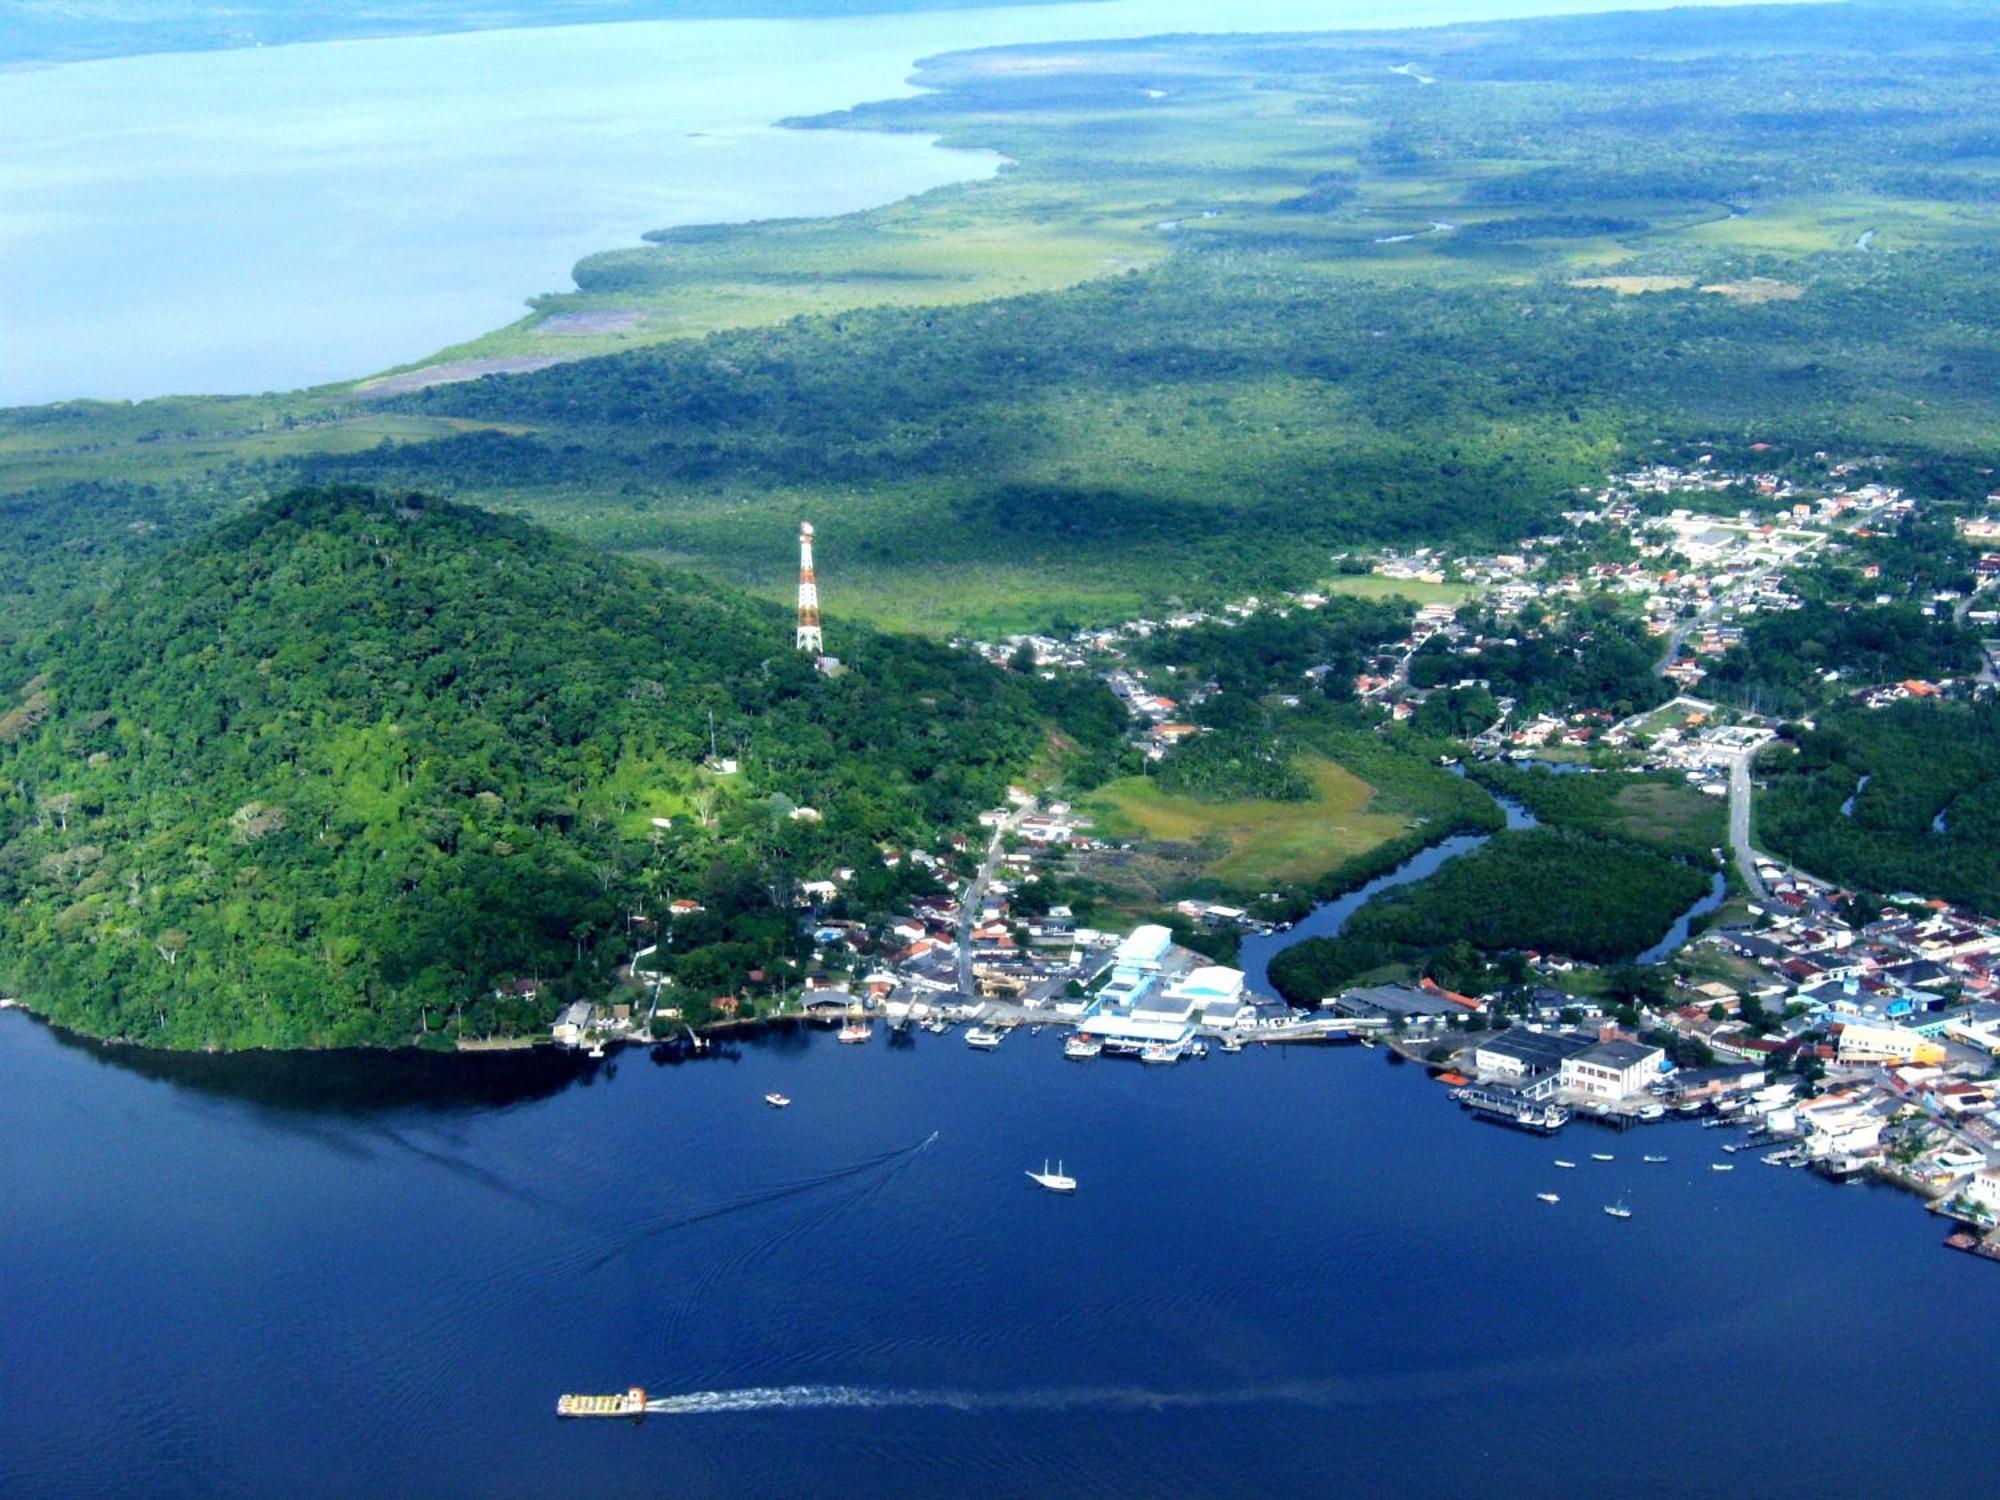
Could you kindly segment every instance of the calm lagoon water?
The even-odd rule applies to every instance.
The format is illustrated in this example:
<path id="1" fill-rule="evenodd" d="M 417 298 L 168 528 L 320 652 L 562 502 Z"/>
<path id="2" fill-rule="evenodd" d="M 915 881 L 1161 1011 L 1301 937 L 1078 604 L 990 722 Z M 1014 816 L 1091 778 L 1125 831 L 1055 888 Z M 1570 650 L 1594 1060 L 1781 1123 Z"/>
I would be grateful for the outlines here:
<path id="1" fill-rule="evenodd" d="M 1996 1268 L 1941 1248 L 1943 1229 L 1906 1196 L 1756 1165 L 1712 1174 L 1725 1133 L 1675 1123 L 1624 1136 L 1581 1124 L 1553 1143 L 1468 1120 L 1421 1071 L 1369 1050 L 1256 1049 L 1169 1069 L 1063 1060 L 1055 1031 L 976 1054 L 955 1036 L 842 1048 L 824 1034 L 767 1037 L 708 1061 L 392 1055 L 173 1057 L 103 1050 L 0 1013 L 0 1494 L 39 1496 L 1051 1495 L 1974 1494 L 1991 1480 Z M 642 1423 L 558 1423 L 555 1396 L 638 1383 L 692 1409 Z M 1021 1174 L 1057 1155 L 1082 1184 L 1074 1199 L 1040 1193 Z M 1600 1212 L 1622 1194 L 1631 1220 Z"/>
<path id="2" fill-rule="evenodd" d="M 1248 0 L 1220 11 L 1206 0 L 1113 0 L 1103 3 L 791 22 L 691 21 L 505 31 L 120 59 L 0 76 L 0 404 L 287 388 L 368 374 L 513 321 L 533 293 L 566 289 L 575 260 L 666 225 L 853 211 L 995 169 L 990 153 L 944 152 L 917 136 L 778 131 L 772 121 L 907 93 L 910 64 L 921 56 L 978 45 L 1197 30 L 1307 30 L 1602 8 L 1602 0 Z"/>

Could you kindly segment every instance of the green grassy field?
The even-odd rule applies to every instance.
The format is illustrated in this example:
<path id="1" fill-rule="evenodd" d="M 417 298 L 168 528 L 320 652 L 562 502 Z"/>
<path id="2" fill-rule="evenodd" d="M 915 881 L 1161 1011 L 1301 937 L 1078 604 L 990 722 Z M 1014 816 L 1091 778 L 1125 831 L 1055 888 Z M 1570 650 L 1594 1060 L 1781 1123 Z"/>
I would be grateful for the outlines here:
<path id="1" fill-rule="evenodd" d="M 1376 789 L 1332 761 L 1310 757 L 1299 762 L 1315 787 L 1315 799 L 1306 803 L 1259 801 L 1213 802 L 1162 792 L 1150 778 L 1134 777 L 1114 782 L 1092 794 L 1084 805 L 1106 835 L 1197 845 L 1202 849 L 1202 875 L 1232 889 L 1252 894 L 1282 886 L 1309 882 L 1405 833 L 1411 825 L 1404 817 L 1371 810 Z"/>
<path id="2" fill-rule="evenodd" d="M 1403 598 L 1419 605 L 1442 603 L 1458 606 L 1480 596 L 1481 590 L 1471 585 L 1447 582 L 1435 583 L 1370 575 L 1343 575 L 1317 584 L 1318 591 L 1327 595 L 1367 599 Z"/>

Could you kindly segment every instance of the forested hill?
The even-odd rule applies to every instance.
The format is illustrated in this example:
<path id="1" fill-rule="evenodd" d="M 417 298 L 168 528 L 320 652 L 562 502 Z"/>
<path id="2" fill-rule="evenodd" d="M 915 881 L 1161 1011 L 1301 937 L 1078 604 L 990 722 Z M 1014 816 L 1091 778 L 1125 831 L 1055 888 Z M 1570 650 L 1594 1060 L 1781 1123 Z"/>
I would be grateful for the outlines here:
<path id="1" fill-rule="evenodd" d="M 405 1041 L 455 1010 L 466 1031 L 542 1025 L 561 998 L 587 992 L 628 954 L 627 917 L 707 887 L 769 892 L 768 957 L 782 957 L 796 927 L 774 907 L 792 881 L 838 863 L 873 863 L 878 841 L 926 837 L 992 803 L 1047 736 L 1020 681 L 931 644 L 838 627 L 829 636 L 849 670 L 829 679 L 792 649 L 786 612 L 694 577 L 607 558 L 519 521 L 445 503 L 348 491 L 297 491 L 142 570 L 115 598 L 79 615 L 0 681 L 0 987 L 82 1030 L 177 1046 L 308 1045 Z M 535 1002 L 494 998 L 502 980 L 540 978 Z M 712 720 L 717 744 L 742 770 L 722 777 L 707 769 Z"/>

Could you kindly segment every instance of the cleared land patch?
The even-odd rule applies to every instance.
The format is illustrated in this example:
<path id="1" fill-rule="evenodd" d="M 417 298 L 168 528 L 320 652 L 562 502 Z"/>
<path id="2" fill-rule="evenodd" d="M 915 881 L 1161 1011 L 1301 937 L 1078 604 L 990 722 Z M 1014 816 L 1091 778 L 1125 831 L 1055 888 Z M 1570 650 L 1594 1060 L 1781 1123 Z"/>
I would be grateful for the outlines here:
<path id="1" fill-rule="evenodd" d="M 1313 801 L 1292 803 L 1257 800 L 1214 802 L 1164 792 L 1149 778 L 1133 777 L 1113 782 L 1092 795 L 1087 805 L 1107 834 L 1197 846 L 1202 852 L 1201 875 L 1239 890 L 1254 891 L 1312 879 L 1403 834 L 1411 824 L 1402 816 L 1370 810 L 1376 788 L 1335 763 L 1311 756 L 1299 764 L 1316 789 Z"/>
<path id="2" fill-rule="evenodd" d="M 1693 277 L 1674 275 L 1605 275 L 1574 279 L 1569 282 L 1570 286 L 1583 289 L 1607 289 L 1621 296 L 1628 296 L 1688 289 L 1695 285 Z"/>

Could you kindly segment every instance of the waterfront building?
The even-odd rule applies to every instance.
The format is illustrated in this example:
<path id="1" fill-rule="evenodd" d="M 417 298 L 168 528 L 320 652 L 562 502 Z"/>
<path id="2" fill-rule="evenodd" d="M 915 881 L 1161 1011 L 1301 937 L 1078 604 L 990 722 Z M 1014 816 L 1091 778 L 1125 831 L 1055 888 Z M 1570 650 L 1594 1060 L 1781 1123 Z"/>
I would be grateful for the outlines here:
<path id="1" fill-rule="evenodd" d="M 587 1001 L 576 1001 L 567 1006 L 562 1012 L 552 1028 L 552 1038 L 557 1044 L 574 1047 L 584 1045 L 594 1014 L 594 1007 Z"/>
<path id="2" fill-rule="evenodd" d="M 1979 1172 L 1970 1178 L 1963 1189 L 1963 1195 L 1988 1216 L 2000 1217 L 2000 1169 L 1989 1168 Z"/>
<path id="3" fill-rule="evenodd" d="M 1381 1018 L 1413 1025 L 1440 1024 L 1446 1015 L 1462 1013 L 1462 1008 L 1442 995 L 1402 984 L 1388 984 L 1351 989 L 1327 1000 L 1324 1005 L 1339 1015 L 1360 1018 Z"/>
<path id="4" fill-rule="evenodd" d="M 1503 1083 L 1516 1088 L 1559 1077 L 1562 1061 L 1594 1045 L 1591 1037 L 1570 1033 L 1541 1031 L 1525 1027 L 1515 1027 L 1482 1039 L 1475 1048 L 1474 1067 L 1482 1081 Z"/>
<path id="5" fill-rule="evenodd" d="M 1234 1018 L 1243 1006 L 1246 976 L 1242 971 L 1222 966 L 1207 965 L 1195 968 L 1168 985 L 1164 992 L 1134 1013 L 1174 1015 L 1186 1020 L 1200 1013 L 1206 1022 L 1212 1007 L 1217 1014 Z"/>
<path id="6" fill-rule="evenodd" d="M 1662 1073 L 1665 1055 L 1661 1048 L 1623 1040 L 1613 1040 L 1595 1043 L 1565 1059 L 1560 1064 L 1560 1083 L 1563 1088 L 1600 1099 L 1617 1100 L 1639 1093 Z"/>

